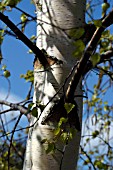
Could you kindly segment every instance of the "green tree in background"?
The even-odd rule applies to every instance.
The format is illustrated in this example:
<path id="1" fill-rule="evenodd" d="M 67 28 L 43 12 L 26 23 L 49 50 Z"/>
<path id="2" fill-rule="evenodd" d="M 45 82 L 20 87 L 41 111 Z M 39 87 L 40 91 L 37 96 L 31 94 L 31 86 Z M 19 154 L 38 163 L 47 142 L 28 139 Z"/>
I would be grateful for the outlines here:
<path id="1" fill-rule="evenodd" d="M 1 109 L 0 112 L 1 127 L 0 148 L 1 153 L 0 164 L 0 169 L 14 169 L 33 170 L 37 169 L 42 170 L 58 170 L 92 169 L 96 170 L 98 169 L 111 170 L 113 167 L 113 138 L 112 134 L 113 118 L 112 112 L 113 108 L 112 103 L 112 93 L 113 65 L 112 61 L 113 55 L 113 37 L 112 32 L 113 16 L 112 1 L 104 1 L 106 0 L 95 1 L 75 0 L 71 2 L 68 0 L 64 1 L 52 0 L 32 1 L 36 8 L 36 12 L 37 16 L 33 16 L 23 9 L 18 7 L 23 2 L 19 0 L 2 0 L 0 3 L 0 19 L 6 26 L 0 28 L 0 54 L 1 72 L 0 76 L 5 78 L 8 82 L 10 87 L 11 70 L 7 69 L 2 51 L 3 44 L 6 35 L 13 36 L 17 41 L 21 40 L 29 49 L 29 53 L 34 54 L 34 70 L 27 70 L 25 74 L 19 76 L 30 83 L 30 89 L 24 101 L 16 103 L 0 98 Z M 4 123 L 3 115 L 7 116 L 8 111 L 18 111 L 21 113 L 17 117 L 12 116 L 11 121 L 14 125 L 13 130 L 9 130 Z M 35 21 L 37 24 L 37 35 L 27 38 L 25 34 L 25 29 L 30 26 L 27 24 Z M 20 19 L 20 23 L 16 25 L 11 22 L 10 17 L 6 17 L 15 9 L 17 12 L 21 12 Z M 30 123 L 28 127 L 19 127 L 19 123 L 22 118 L 24 114 Z M 8 106 L 8 109 L 2 109 L 3 105 Z M 26 133 L 28 133 L 27 144 L 26 141 Z M 13 135 L 18 131 L 18 136 Z M 32 89 L 34 92 L 32 100 Z M 18 30 L 18 25 L 22 27 Z M 25 142 L 26 144 L 26 152 L 25 151 Z"/>

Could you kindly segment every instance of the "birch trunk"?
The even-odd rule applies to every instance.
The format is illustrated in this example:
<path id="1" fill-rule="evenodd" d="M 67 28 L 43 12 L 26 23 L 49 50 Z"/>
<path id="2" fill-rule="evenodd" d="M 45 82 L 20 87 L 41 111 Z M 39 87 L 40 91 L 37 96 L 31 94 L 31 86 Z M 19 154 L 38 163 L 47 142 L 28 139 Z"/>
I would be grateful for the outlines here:
<path id="1" fill-rule="evenodd" d="M 69 73 L 72 68 L 77 61 L 72 54 L 75 49 L 70 38 L 68 38 L 69 32 L 72 28 L 84 26 L 85 22 L 84 20 L 85 12 L 85 7 L 86 3 L 85 0 L 35 0 L 36 7 L 37 11 L 37 45 L 40 49 L 45 49 L 50 56 L 54 56 L 59 60 L 63 60 L 63 64 L 51 64 L 51 70 L 49 67 L 45 72 L 39 63 L 34 65 L 34 96 L 33 101 L 36 105 L 36 102 L 41 102 L 41 104 L 45 105 L 49 103 L 41 114 L 40 108 L 38 111 L 38 119 L 32 117 L 30 124 L 32 125 L 35 121 L 34 127 L 29 130 L 29 134 L 28 138 L 25 158 L 23 170 L 60 170 L 58 169 L 65 170 L 75 170 L 77 166 L 78 155 L 79 153 L 79 148 L 81 132 L 77 132 L 76 136 L 69 142 L 65 149 L 64 156 L 61 152 L 57 151 L 53 154 L 46 154 L 43 143 L 42 145 L 40 141 L 46 138 L 52 140 L 54 136 L 53 130 L 57 124 L 52 123 L 43 125 L 41 123 L 44 117 L 48 115 L 49 112 L 55 101 L 59 99 L 63 95 L 64 91 L 62 90 L 55 96 L 53 100 L 49 102 L 50 100 L 56 93 L 60 87 L 61 87 Z M 77 102 L 78 106 L 80 120 L 82 123 L 82 98 L 77 98 Z M 63 151 L 64 145 L 60 142 L 57 143 L 57 148 Z M 82 94 L 81 83 L 80 83 L 78 88 L 75 93 Z M 65 85 L 65 90 L 67 85 Z"/>

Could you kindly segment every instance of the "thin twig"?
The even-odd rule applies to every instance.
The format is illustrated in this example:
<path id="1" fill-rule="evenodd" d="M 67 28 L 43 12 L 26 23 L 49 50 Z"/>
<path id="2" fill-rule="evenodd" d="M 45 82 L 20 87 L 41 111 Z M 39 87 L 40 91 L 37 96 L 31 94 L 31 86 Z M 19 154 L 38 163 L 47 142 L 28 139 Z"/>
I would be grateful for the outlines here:
<path id="1" fill-rule="evenodd" d="M 86 156 L 89 160 L 94 169 L 95 170 L 96 170 L 96 168 L 93 163 L 90 157 L 87 153 L 86 150 L 85 152 L 81 145 L 80 144 L 81 151 L 86 155 Z"/>
<path id="2" fill-rule="evenodd" d="M 13 127 L 13 132 L 11 136 L 9 149 L 8 152 L 8 170 L 10 170 L 10 154 L 12 145 L 13 139 L 14 134 L 19 122 L 23 114 L 21 112 L 16 123 L 15 124 L 14 129 Z"/>

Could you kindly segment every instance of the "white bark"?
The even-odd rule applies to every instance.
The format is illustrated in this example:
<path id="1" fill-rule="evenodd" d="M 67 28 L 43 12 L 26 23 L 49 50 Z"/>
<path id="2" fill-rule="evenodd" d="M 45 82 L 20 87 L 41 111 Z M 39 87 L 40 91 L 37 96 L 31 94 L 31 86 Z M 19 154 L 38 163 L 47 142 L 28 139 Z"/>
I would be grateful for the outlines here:
<path id="1" fill-rule="evenodd" d="M 48 71 L 43 71 L 43 68 L 35 67 L 34 72 L 34 79 L 35 77 L 34 86 L 34 97 L 33 102 L 39 101 L 43 104 L 46 105 L 53 96 L 64 82 L 71 69 L 74 65 L 76 61 L 72 54 L 75 48 L 72 44 L 71 40 L 68 37 L 69 31 L 71 28 L 80 27 L 84 25 L 85 5 L 85 0 L 41 0 L 39 1 L 34 1 L 37 2 L 38 27 L 37 34 L 38 34 L 37 45 L 40 49 L 45 49 L 49 55 L 56 57 L 64 62 L 62 65 L 55 64 L 51 66 L 52 69 Z M 67 146 L 64 154 L 62 164 L 61 162 L 62 156 L 61 152 L 57 151 L 53 154 L 46 154 L 43 146 L 40 141 L 45 138 L 49 139 L 53 139 L 54 133 L 53 135 L 53 130 L 55 126 L 52 122 L 51 125 L 42 125 L 41 122 L 44 116 L 46 116 L 54 102 L 55 101 L 51 101 L 44 110 L 39 119 L 33 118 L 32 117 L 31 124 L 35 122 L 34 128 L 30 129 L 27 146 L 26 153 L 23 170 L 59 170 L 61 165 L 61 170 L 75 170 L 77 162 L 78 156 L 79 147 L 80 139 L 80 132 L 78 132 L 71 142 Z M 82 98 L 77 98 L 77 102 L 79 109 L 79 115 L 81 122 L 82 112 Z M 61 92 L 53 99 L 57 101 L 61 95 L 62 97 L 63 91 L 59 91 Z M 57 143 L 57 147 L 63 150 L 63 145 L 60 141 Z M 79 86 L 76 92 L 78 94 L 82 94 L 81 88 Z M 42 5 L 42 11 L 40 11 L 38 2 Z"/>

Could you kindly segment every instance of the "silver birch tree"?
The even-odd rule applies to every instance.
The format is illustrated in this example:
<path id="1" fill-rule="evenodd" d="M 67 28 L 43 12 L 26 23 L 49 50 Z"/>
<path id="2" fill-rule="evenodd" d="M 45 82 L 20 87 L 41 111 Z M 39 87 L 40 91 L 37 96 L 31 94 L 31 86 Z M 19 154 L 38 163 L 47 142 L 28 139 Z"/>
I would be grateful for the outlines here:
<path id="1" fill-rule="evenodd" d="M 41 105 L 45 106 L 43 113 L 39 106 L 38 109 L 38 117 L 36 118 L 32 116 L 30 123 L 32 126 L 29 131 L 27 145 L 23 170 L 56 170 L 60 169 L 65 170 L 75 170 L 77 166 L 77 161 L 78 157 L 80 140 L 81 132 L 77 131 L 75 136 L 66 144 L 60 141 L 60 138 L 56 143 L 57 148 L 53 154 L 49 153 L 48 155 L 45 151 L 46 143 L 42 144 L 41 141 L 45 139 L 49 141 L 54 140 L 54 130 L 58 124 L 54 121 L 50 121 L 44 124 L 42 123 L 44 119 L 49 113 L 51 109 L 58 100 L 63 96 L 66 91 L 69 81 L 64 82 L 71 70 L 77 61 L 77 59 L 73 57 L 73 52 L 75 49 L 72 39 L 71 40 L 69 36 L 70 32 L 73 28 L 77 28 L 84 27 L 85 23 L 85 7 L 86 3 L 85 0 L 34 0 L 36 6 L 37 20 L 37 46 L 41 49 L 45 50 L 48 53 L 45 55 L 53 56 L 52 59 L 48 57 L 48 62 L 49 64 L 45 69 L 37 59 L 34 64 L 34 95 L 33 99 L 34 107 Z M 81 124 L 82 121 L 82 96 L 76 99 L 78 107 L 78 113 Z M 80 82 L 77 89 L 74 93 L 78 95 L 82 95 L 81 82 Z M 63 84 L 64 86 L 59 91 L 59 89 Z"/>

